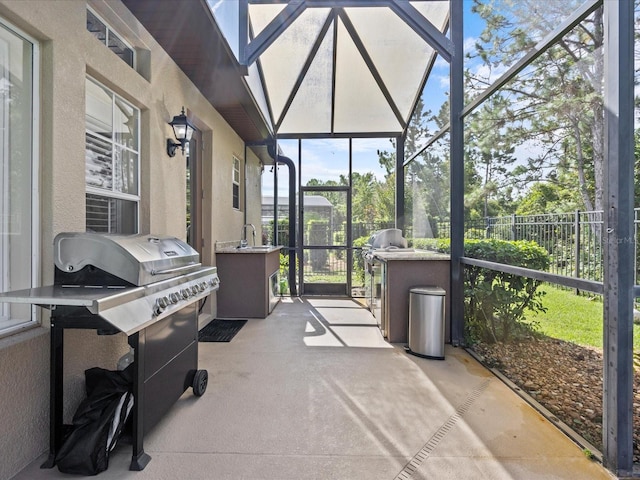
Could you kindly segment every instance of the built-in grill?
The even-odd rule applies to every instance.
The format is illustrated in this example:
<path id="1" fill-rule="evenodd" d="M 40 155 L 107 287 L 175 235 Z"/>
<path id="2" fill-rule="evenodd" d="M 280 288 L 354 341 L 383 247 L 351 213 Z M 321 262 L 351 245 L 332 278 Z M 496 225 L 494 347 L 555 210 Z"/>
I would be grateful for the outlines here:
<path id="1" fill-rule="evenodd" d="M 370 269 L 374 262 L 373 258 L 376 251 L 402 251 L 413 250 L 407 248 L 408 243 L 406 238 L 403 237 L 401 229 L 392 228 L 374 231 L 364 246 L 362 253 L 368 273 L 371 273 Z"/>
<path id="2" fill-rule="evenodd" d="M 408 244 L 407 240 L 403 237 L 401 229 L 391 228 L 377 231 L 372 234 L 362 250 L 365 268 L 365 299 L 367 306 L 376 319 L 378 326 L 385 336 L 385 327 L 382 321 L 382 315 L 384 299 L 384 287 L 386 274 L 383 262 L 375 258 L 376 252 L 387 251 L 407 251 L 412 249 L 407 248 Z"/>
<path id="3" fill-rule="evenodd" d="M 153 235 L 137 235 L 125 236 L 88 233 L 61 233 L 54 240 L 55 273 L 53 285 L 0 294 L 0 302 L 28 303 L 51 309 L 51 351 L 50 456 L 42 467 L 53 468 L 62 441 L 64 329 L 94 329 L 100 334 L 125 333 L 133 350 L 134 375 L 133 442 L 132 470 L 142 470 L 151 458 L 143 451 L 143 436 L 190 386 L 198 396 L 206 389 L 207 371 L 197 369 L 198 355 L 198 315 L 201 302 L 220 286 L 216 267 L 203 267 L 199 262 L 199 254 L 187 244 L 173 237 Z"/>
<path id="4" fill-rule="evenodd" d="M 394 228 L 390 228 L 376 231 L 372 233 L 365 247 L 365 253 L 370 253 L 376 250 L 388 250 L 407 249 L 408 244 L 407 239 L 402 236 L 402 230 Z"/>

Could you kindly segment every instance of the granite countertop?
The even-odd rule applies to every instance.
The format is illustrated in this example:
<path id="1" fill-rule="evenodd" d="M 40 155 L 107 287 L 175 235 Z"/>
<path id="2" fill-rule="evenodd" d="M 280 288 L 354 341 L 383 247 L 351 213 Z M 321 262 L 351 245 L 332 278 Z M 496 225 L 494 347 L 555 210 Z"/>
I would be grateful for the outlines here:
<path id="1" fill-rule="evenodd" d="M 255 246 L 239 247 L 231 246 L 233 247 L 216 248 L 215 253 L 234 254 L 267 254 L 279 251 L 284 247 L 280 246 Z"/>
<path id="2" fill-rule="evenodd" d="M 426 250 L 400 251 L 386 250 L 388 251 L 378 251 L 374 253 L 374 257 L 384 262 L 391 261 L 450 261 L 450 255 Z"/>

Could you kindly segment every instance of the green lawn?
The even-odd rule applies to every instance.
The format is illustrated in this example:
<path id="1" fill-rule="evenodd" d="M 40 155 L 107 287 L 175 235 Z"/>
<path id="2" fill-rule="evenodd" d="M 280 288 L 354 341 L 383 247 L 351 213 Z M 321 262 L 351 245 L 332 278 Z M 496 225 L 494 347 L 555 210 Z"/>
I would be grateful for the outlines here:
<path id="1" fill-rule="evenodd" d="M 603 338 L 603 304 L 600 297 L 593 298 L 577 295 L 571 290 L 562 290 L 552 286 L 545 285 L 540 288 L 547 293 L 541 301 L 547 309 L 547 313 L 537 313 L 527 312 L 526 317 L 528 321 L 536 322 L 540 325 L 538 331 L 548 336 L 568 341 L 585 346 L 592 346 L 602 348 Z M 634 351 L 638 351 L 640 347 L 640 325 L 634 325 Z"/>

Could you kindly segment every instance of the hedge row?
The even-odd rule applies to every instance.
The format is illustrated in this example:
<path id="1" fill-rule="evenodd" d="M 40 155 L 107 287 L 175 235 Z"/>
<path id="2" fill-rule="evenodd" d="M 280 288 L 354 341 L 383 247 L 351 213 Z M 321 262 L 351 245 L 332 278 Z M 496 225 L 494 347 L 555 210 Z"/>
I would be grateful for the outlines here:
<path id="1" fill-rule="evenodd" d="M 541 283 L 537 280 L 469 265 L 465 265 L 464 289 L 465 305 L 465 333 L 467 343 L 472 344 L 479 341 L 488 342 L 506 341 L 517 335 L 531 332 L 532 326 L 523 322 L 525 311 L 545 311 L 541 301 L 544 292 L 537 290 Z M 547 270 L 549 263 L 549 256 L 546 250 L 533 241 L 505 241 L 493 239 L 477 240 L 467 238 L 464 242 L 464 255 L 468 257 L 543 271 Z M 413 239 L 413 247 L 434 250 L 444 253 L 450 253 L 450 241 L 446 239 Z"/>

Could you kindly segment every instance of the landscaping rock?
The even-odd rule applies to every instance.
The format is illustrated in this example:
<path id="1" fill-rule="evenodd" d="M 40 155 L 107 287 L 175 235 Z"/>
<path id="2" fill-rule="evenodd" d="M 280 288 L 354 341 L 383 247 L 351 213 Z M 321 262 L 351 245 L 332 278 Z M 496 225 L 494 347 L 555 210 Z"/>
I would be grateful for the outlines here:
<path id="1" fill-rule="evenodd" d="M 519 387 L 533 396 L 540 403 L 594 446 L 602 452 L 602 428 L 603 356 L 601 350 L 550 338 L 531 338 L 510 344 L 477 344 L 473 348 L 488 367 L 496 368 Z M 634 427 L 634 463 L 640 463 L 640 374 L 635 371 L 633 415 Z"/>

